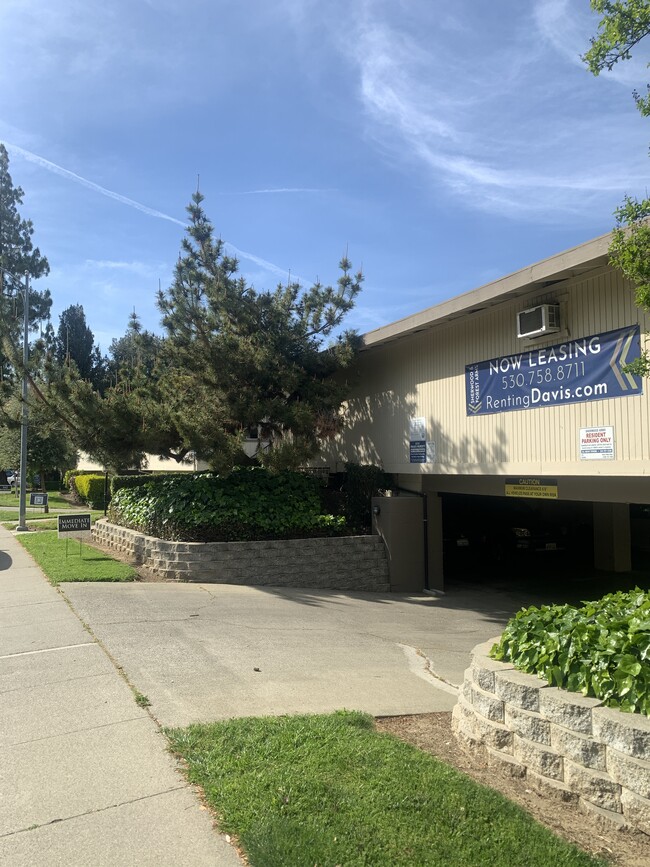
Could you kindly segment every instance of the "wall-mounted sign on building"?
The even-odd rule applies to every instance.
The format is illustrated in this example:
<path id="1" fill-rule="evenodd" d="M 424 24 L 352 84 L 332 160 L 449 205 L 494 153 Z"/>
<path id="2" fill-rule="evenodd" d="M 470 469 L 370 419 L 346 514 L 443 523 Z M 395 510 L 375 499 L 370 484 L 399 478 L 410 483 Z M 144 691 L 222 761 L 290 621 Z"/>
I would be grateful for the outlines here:
<path id="1" fill-rule="evenodd" d="M 467 365 L 465 369 L 467 416 L 479 415 L 598 400 L 642 394 L 642 378 L 622 371 L 626 365 L 640 355 L 640 327 L 636 325 L 536 349 L 530 349 L 517 353 Z"/>
<path id="2" fill-rule="evenodd" d="M 613 460 L 615 457 L 614 426 L 599 427 L 581 428 L 579 435 L 579 451 L 581 460 Z"/>
<path id="3" fill-rule="evenodd" d="M 539 499 L 558 499 L 558 492 L 557 479 L 551 478 L 536 478 L 524 477 L 522 478 L 507 478 L 505 482 L 505 496 L 530 498 Z"/>
<path id="4" fill-rule="evenodd" d="M 423 417 L 414 417 L 409 420 L 409 463 L 427 463 L 427 440 L 426 419 Z"/>

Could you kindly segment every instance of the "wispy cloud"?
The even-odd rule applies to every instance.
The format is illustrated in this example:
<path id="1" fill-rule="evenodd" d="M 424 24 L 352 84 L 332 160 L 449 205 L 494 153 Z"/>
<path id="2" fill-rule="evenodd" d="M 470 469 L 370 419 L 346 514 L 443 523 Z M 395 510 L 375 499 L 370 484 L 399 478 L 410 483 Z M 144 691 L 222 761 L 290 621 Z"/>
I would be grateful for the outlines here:
<path id="1" fill-rule="evenodd" d="M 29 162 L 33 163 L 46 170 L 74 182 L 111 199 L 153 217 L 169 221 L 183 227 L 187 226 L 185 222 L 138 202 L 119 193 L 112 191 L 61 166 L 41 156 L 5 141 L 6 148 L 12 153 L 20 156 Z"/>
<path id="2" fill-rule="evenodd" d="M 592 139 L 588 137 L 593 119 L 581 118 L 582 87 L 594 83 L 588 73 L 567 83 L 565 70 L 540 53 L 540 39 L 556 35 L 554 46 L 563 57 L 579 63 L 579 53 L 588 46 L 584 20 L 570 12 L 567 0 L 539 0 L 529 14 L 528 26 L 512 30 L 494 51 L 484 50 L 489 38 L 482 32 L 480 16 L 466 4 L 458 5 L 456 27 L 462 29 L 463 14 L 471 13 L 475 21 L 462 55 L 449 48 L 439 29 L 433 42 L 388 13 L 381 0 L 367 0 L 355 22 L 355 37 L 343 46 L 358 69 L 359 96 L 365 112 L 368 135 L 392 162 L 405 168 L 414 164 L 416 177 L 424 163 L 432 185 L 448 187 L 467 208 L 544 220 L 572 214 L 597 200 L 602 204 L 615 200 L 617 194 L 633 191 L 650 176 L 641 135 L 638 142 L 625 141 L 627 153 L 622 150 L 616 117 L 604 107 Z M 480 67 L 476 63 L 472 40 L 482 40 Z M 540 115 L 544 116 L 544 129 L 540 129 Z"/>
<path id="3" fill-rule="evenodd" d="M 171 222 L 184 228 L 188 225 L 187 221 L 182 221 L 159 210 L 152 208 L 126 196 L 106 188 L 39 155 L 13 144 L 5 142 L 7 149 L 12 153 L 46 170 L 124 205 L 135 209 L 149 216 Z M 224 241 L 230 253 L 239 259 L 243 258 L 252 262 L 278 277 L 285 279 L 288 274 L 288 269 L 284 269 L 254 254 L 241 250 L 229 242 Z M 309 282 L 293 274 L 293 279 L 305 284 Z"/>
<path id="4" fill-rule="evenodd" d="M 235 191 L 221 192 L 220 195 L 225 196 L 231 195 L 236 196 L 242 196 L 266 194 L 298 194 L 302 193 L 309 194 L 315 194 L 335 192 L 335 188 L 304 188 L 298 187 L 296 188 L 273 188 L 259 189 L 240 191 Z"/>

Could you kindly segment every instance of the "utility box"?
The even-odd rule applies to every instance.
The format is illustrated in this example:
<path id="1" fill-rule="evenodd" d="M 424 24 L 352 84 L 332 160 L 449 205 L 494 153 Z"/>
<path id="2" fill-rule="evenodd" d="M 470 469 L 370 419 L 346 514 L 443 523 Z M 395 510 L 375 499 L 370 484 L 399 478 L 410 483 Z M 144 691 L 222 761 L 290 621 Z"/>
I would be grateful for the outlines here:
<path id="1" fill-rule="evenodd" d="M 422 497 L 398 496 L 400 497 L 372 497 L 373 531 L 381 536 L 385 544 L 389 566 L 390 584 L 391 591 L 400 593 L 421 592 L 425 587 L 424 524 L 424 506 Z"/>

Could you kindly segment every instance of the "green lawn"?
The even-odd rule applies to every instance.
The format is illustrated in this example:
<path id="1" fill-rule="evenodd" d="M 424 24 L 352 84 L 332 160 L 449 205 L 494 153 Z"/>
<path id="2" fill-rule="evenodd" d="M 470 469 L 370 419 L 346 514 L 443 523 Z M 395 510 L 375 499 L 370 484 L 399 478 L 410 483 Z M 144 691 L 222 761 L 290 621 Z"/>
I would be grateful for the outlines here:
<path id="1" fill-rule="evenodd" d="M 26 513 L 26 520 L 27 526 L 33 529 L 57 529 L 57 522 L 56 518 L 58 514 L 65 514 L 64 510 L 52 510 L 49 514 L 45 514 L 40 510 L 31 511 L 28 509 Z M 0 509 L 0 521 L 7 529 L 14 529 L 18 521 L 18 510 L 4 510 Z M 79 507 L 73 511 L 83 514 L 90 513 L 92 524 L 99 518 L 104 516 L 103 510 L 91 510 L 83 507 Z"/>
<path id="2" fill-rule="evenodd" d="M 552 834 L 513 803 L 426 754 L 392 736 L 376 732 L 371 716 L 353 712 L 340 712 L 332 715 L 242 719 L 167 731 L 173 749 L 187 761 L 190 780 L 202 786 L 208 801 L 220 818 L 220 831 L 237 836 L 254 867 L 304 867 L 308 865 L 336 865 L 374 867 L 430 867 L 584 867 L 603 864 Z"/>
<path id="3" fill-rule="evenodd" d="M 35 559 L 52 584 L 56 585 L 63 581 L 110 581 L 131 581 L 136 579 L 136 571 L 127 564 L 114 560 L 101 551 L 82 543 L 80 552 L 80 543 L 75 540 L 57 539 L 57 531 L 46 531 L 20 534 L 16 537 Z"/>
<path id="4" fill-rule="evenodd" d="M 48 492 L 48 500 L 50 509 L 78 509 L 83 507 L 73 505 L 69 502 L 57 491 Z M 9 506 L 14 507 L 18 507 L 20 498 L 13 493 L 0 493 L 0 508 Z M 29 508 L 29 491 L 26 497 L 26 507 Z"/>

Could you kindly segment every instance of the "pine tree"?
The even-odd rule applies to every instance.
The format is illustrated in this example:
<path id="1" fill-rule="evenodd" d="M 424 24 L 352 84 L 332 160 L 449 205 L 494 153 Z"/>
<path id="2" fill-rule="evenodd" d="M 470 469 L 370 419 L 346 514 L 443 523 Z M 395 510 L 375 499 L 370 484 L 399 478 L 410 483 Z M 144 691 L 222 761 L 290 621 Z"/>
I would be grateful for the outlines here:
<path id="1" fill-rule="evenodd" d="M 5 380 L 11 376 L 12 365 L 18 363 L 23 321 L 23 288 L 25 271 L 33 281 L 49 273 L 48 261 L 32 243 L 33 229 L 32 221 L 21 218 L 18 207 L 22 205 L 24 193 L 22 189 L 14 186 L 9 170 L 9 157 L 5 146 L 0 142 L 0 379 Z M 31 289 L 29 303 L 30 327 L 49 318 L 51 297 L 48 289 L 42 292 Z"/>
<path id="2" fill-rule="evenodd" d="M 237 275 L 238 262 L 225 254 L 223 242 L 215 237 L 213 227 L 202 208 L 203 196 L 197 192 L 188 208 L 190 224 L 176 268 L 173 285 L 157 297 L 167 335 L 165 343 L 169 372 L 167 380 L 179 420 L 179 428 L 189 447 L 219 468 L 231 466 L 242 457 L 242 437 L 251 428 L 258 431 L 260 443 L 271 443 L 269 450 L 260 449 L 258 458 L 276 468 L 301 465 L 316 453 L 320 440 L 332 435 L 339 427 L 339 409 L 348 391 L 344 371 L 355 355 L 358 339 L 354 333 L 346 331 L 326 347 L 323 341 L 332 336 L 354 304 L 363 278 L 360 272 L 353 277 L 347 256 L 339 264 L 342 274 L 335 288 L 318 282 L 305 291 L 297 281 L 278 286 L 274 292 L 258 292 Z"/>
<path id="3" fill-rule="evenodd" d="M 103 384 L 105 362 L 101 355 L 99 347 L 95 345 L 93 332 L 87 324 L 83 307 L 80 303 L 67 307 L 60 316 L 60 322 L 55 343 L 55 356 L 58 363 L 69 367 L 74 364 L 81 378 L 89 380 L 97 387 L 102 388 Z"/>

